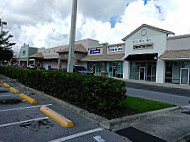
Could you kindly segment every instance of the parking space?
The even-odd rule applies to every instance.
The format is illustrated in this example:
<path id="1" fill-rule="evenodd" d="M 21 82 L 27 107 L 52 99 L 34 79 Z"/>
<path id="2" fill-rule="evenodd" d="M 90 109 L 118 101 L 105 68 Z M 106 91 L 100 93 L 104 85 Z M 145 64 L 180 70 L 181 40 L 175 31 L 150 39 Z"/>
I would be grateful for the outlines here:
<path id="1" fill-rule="evenodd" d="M 15 94 L 8 89 L 10 88 L 5 88 L 1 83 L 0 86 L 0 141 L 7 142 L 13 141 L 18 142 L 22 141 L 23 142 L 27 141 L 28 142 L 38 141 L 42 142 L 51 141 L 80 141 L 84 142 L 87 141 L 93 142 L 101 141 L 118 142 L 129 141 L 113 132 L 106 130 L 102 128 L 96 124 L 86 119 L 81 116 L 70 111 L 56 103 L 43 96 L 38 95 L 31 92 L 20 87 L 15 85 L 15 83 L 10 80 L 4 78 L 0 76 L 0 80 L 4 81 L 11 86 L 19 90 L 23 93 L 37 100 L 39 102 L 36 104 L 31 104 L 19 97 L 19 94 Z M 50 108 L 70 120 L 74 123 L 74 127 L 66 128 L 62 127 L 53 120 L 40 111 L 40 106 L 44 105 Z"/>

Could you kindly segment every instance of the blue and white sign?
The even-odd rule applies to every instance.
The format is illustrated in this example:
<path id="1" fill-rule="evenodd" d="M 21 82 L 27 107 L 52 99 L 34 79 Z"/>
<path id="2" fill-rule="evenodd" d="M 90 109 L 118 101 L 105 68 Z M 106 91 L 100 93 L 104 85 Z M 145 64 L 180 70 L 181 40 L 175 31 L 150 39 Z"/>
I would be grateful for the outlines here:
<path id="1" fill-rule="evenodd" d="M 100 53 L 100 49 L 92 49 L 91 51 L 90 49 L 90 54 L 95 54 Z"/>

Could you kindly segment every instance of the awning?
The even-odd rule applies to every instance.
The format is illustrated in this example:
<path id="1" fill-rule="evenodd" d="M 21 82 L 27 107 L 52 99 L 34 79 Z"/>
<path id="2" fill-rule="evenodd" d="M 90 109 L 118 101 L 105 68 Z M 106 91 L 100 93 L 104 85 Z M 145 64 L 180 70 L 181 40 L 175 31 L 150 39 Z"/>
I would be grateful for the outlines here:
<path id="1" fill-rule="evenodd" d="M 140 54 L 128 55 L 125 59 L 125 60 L 130 61 L 135 61 L 148 60 L 157 60 L 158 58 L 158 53 L 154 53 L 152 54 Z"/>
<path id="2" fill-rule="evenodd" d="M 190 50 L 188 49 L 186 50 L 169 50 L 165 51 L 162 55 L 159 56 L 159 59 L 166 60 L 190 60 Z"/>
<path id="3" fill-rule="evenodd" d="M 123 61 L 123 58 L 125 54 L 123 53 L 121 54 L 116 54 L 102 55 L 89 55 L 81 59 L 81 61 L 90 62 L 94 62 L 97 61 L 95 62 L 108 61 Z"/>

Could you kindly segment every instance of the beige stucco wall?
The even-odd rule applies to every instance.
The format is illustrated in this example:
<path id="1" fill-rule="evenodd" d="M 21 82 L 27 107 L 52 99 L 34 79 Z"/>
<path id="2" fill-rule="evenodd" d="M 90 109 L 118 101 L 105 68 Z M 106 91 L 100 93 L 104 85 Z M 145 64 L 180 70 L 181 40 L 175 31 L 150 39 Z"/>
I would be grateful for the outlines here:
<path id="1" fill-rule="evenodd" d="M 125 43 L 124 45 L 116 44 L 114 45 L 109 45 L 107 48 L 107 54 L 118 54 L 125 53 Z M 108 49 L 111 48 L 120 48 L 120 47 L 124 49 L 121 51 L 112 51 L 112 52 Z"/>
<path id="2" fill-rule="evenodd" d="M 58 60 L 46 60 L 42 62 L 43 66 L 44 67 L 48 65 L 52 67 L 51 68 L 57 69 L 58 67 Z"/>
<path id="3" fill-rule="evenodd" d="M 167 41 L 167 50 L 183 50 L 190 49 L 190 36 L 185 37 L 181 36 L 181 38 L 177 38 L 173 37 L 174 38 L 169 38 Z"/>

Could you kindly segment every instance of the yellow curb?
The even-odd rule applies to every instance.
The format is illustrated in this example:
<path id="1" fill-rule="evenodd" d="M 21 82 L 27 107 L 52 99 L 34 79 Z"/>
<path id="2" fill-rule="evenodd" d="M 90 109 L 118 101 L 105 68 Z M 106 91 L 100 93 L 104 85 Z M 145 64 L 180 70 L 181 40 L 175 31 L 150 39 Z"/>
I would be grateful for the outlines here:
<path id="1" fill-rule="evenodd" d="M 10 87 L 10 90 L 15 93 L 18 94 L 20 93 L 20 91 L 12 87 Z"/>
<path id="2" fill-rule="evenodd" d="M 5 83 L 3 83 L 4 86 L 8 88 L 11 86 Z"/>
<path id="3" fill-rule="evenodd" d="M 73 127 L 74 126 L 73 122 L 64 117 L 56 112 L 45 106 L 42 106 L 40 109 L 41 113 L 42 112 L 52 119 L 56 122 L 63 127 L 68 128 L 69 127 Z"/>
<path id="4" fill-rule="evenodd" d="M 28 102 L 32 104 L 36 103 L 38 102 L 34 99 L 24 94 L 20 94 L 19 97 L 20 97 Z"/>
<path id="5" fill-rule="evenodd" d="M 3 84 L 4 82 L 0 80 L 0 83 Z"/>

